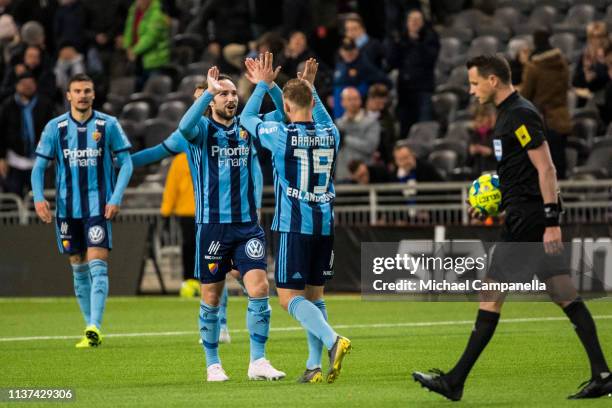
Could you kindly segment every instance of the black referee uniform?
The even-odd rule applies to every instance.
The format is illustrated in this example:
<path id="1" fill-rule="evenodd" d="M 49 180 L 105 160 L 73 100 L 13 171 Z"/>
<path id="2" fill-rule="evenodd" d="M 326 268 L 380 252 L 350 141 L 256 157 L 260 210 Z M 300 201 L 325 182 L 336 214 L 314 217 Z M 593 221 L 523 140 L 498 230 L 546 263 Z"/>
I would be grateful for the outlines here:
<path id="1" fill-rule="evenodd" d="M 566 255 L 549 256 L 545 254 L 543 244 L 543 235 L 546 227 L 544 205 L 539 185 L 538 172 L 528 156 L 528 151 L 540 147 L 546 139 L 544 123 L 534 105 L 515 91 L 498 106 L 498 116 L 493 132 L 493 144 L 495 157 L 498 162 L 498 173 L 502 198 L 501 209 L 506 211 L 505 223 L 503 227 L 500 243 L 495 246 L 487 276 L 497 282 L 523 282 L 531 280 L 535 273 L 541 281 L 556 275 L 569 273 Z"/>

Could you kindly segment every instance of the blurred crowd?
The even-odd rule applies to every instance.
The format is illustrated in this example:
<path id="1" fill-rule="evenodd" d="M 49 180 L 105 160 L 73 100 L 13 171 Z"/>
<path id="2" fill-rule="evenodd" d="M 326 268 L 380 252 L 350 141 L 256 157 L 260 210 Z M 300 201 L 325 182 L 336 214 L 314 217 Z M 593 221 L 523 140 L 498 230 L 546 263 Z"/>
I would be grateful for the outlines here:
<path id="1" fill-rule="evenodd" d="M 568 0 L 549 1 L 351 0 L 326 1 L 320 0 L 0 0 L 0 130 L 0 184 L 4 192 L 27 194 L 34 150 L 46 121 L 66 109 L 64 94 L 69 77 L 86 71 L 96 82 L 96 108 L 119 117 L 136 150 L 157 143 L 170 133 L 190 103 L 195 84 L 202 81 L 209 66 L 216 65 L 236 80 L 242 104 L 247 100 L 253 85 L 244 77 L 244 58 L 269 50 L 275 54 L 275 64 L 283 66 L 278 85 L 295 76 L 307 59 L 315 56 L 320 63 L 316 86 L 343 135 L 336 170 L 336 182 L 360 183 L 469 180 L 483 172 L 496 169 L 490 139 L 496 116 L 494 106 L 475 106 L 470 100 L 464 60 L 478 53 L 505 52 L 511 64 L 514 85 L 539 108 L 547 125 L 552 154 L 559 177 L 611 177 L 610 124 L 612 117 L 612 55 L 611 38 L 612 6 L 609 1 L 575 2 Z M 262 158 L 265 182 L 271 183 L 270 159 Z"/>

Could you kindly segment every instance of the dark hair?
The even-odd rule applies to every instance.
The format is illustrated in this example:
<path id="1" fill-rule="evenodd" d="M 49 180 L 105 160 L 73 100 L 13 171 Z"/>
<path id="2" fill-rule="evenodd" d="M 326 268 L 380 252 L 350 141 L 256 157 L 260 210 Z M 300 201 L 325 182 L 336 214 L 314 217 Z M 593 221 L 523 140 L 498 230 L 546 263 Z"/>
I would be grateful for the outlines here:
<path id="1" fill-rule="evenodd" d="M 393 151 L 395 151 L 399 150 L 403 148 L 410 150 L 410 152 L 413 152 L 412 147 L 411 149 L 410 143 L 408 139 L 400 139 L 394 144 Z"/>
<path id="2" fill-rule="evenodd" d="M 295 78 L 290 80 L 284 85 L 283 90 L 283 94 L 284 98 L 295 104 L 300 108 L 306 108 L 310 106 L 313 99 L 313 95 L 310 86 L 300 79 Z"/>
<path id="3" fill-rule="evenodd" d="M 362 18 L 359 14 L 355 13 L 350 13 L 346 15 L 344 20 L 345 22 L 352 21 L 358 23 L 361 27 L 365 29 L 365 26 Z"/>
<path id="4" fill-rule="evenodd" d="M 218 76 L 218 81 L 224 80 L 228 80 L 232 82 L 233 84 L 233 80 L 232 77 L 226 74 L 222 73 L 221 72 Z M 201 82 L 200 81 L 197 85 L 196 83 L 196 89 L 207 89 L 208 87 L 207 81 L 205 80 Z"/>
<path id="5" fill-rule="evenodd" d="M 340 48 L 347 51 L 351 51 L 356 49 L 357 48 L 356 44 L 354 40 L 348 37 L 344 37 L 342 41 L 341 40 Z"/>
<path id="6" fill-rule="evenodd" d="M 37 82 L 37 78 L 35 76 L 31 71 L 27 70 L 16 76 L 16 82 L 18 82 L 22 80 L 23 79 L 32 79 L 36 82 Z"/>
<path id="7" fill-rule="evenodd" d="M 388 87 L 384 84 L 380 83 L 376 83 L 372 85 L 371 85 L 369 89 L 368 88 L 368 93 L 367 98 L 388 97 L 389 95 L 389 91 Z"/>
<path id="8" fill-rule="evenodd" d="M 347 166 L 350 173 L 350 174 L 354 174 L 362 164 L 366 164 L 361 160 L 357 159 L 352 159 L 348 164 L 348 166 Z"/>
<path id="9" fill-rule="evenodd" d="M 496 55 L 487 54 L 474 57 L 468 60 L 466 64 L 468 70 L 473 67 L 477 67 L 478 74 L 482 77 L 487 77 L 490 75 L 494 75 L 498 77 L 503 84 L 510 84 L 511 72 L 508 61 L 502 56 L 498 54 Z"/>
<path id="10" fill-rule="evenodd" d="M 75 82 L 89 82 L 94 83 L 92 79 L 87 75 L 83 73 L 79 73 L 72 76 L 69 81 L 67 89 L 70 90 L 71 84 Z"/>

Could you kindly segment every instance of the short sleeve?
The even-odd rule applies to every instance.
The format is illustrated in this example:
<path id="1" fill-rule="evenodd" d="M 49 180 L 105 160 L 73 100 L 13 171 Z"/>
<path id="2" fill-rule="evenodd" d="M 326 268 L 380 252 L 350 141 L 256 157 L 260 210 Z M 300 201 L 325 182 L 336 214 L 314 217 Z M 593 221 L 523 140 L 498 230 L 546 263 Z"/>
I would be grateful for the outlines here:
<path id="1" fill-rule="evenodd" d="M 544 125 L 542 120 L 538 113 L 529 109 L 522 109 L 517 111 L 516 110 L 514 128 L 513 132 L 521 147 L 527 150 L 534 149 L 542 145 L 546 139 Z"/>
<path id="2" fill-rule="evenodd" d="M 54 126 L 50 121 L 45 127 L 42 133 L 41 138 L 36 149 L 36 155 L 49 160 L 53 160 L 56 155 L 56 151 L 55 147 L 57 138 L 57 126 Z"/>
<path id="3" fill-rule="evenodd" d="M 110 127 L 109 128 L 110 132 L 109 136 L 110 146 L 113 153 L 116 154 L 123 151 L 127 151 L 131 149 L 131 145 L 119 122 L 113 119 L 110 123 Z"/>

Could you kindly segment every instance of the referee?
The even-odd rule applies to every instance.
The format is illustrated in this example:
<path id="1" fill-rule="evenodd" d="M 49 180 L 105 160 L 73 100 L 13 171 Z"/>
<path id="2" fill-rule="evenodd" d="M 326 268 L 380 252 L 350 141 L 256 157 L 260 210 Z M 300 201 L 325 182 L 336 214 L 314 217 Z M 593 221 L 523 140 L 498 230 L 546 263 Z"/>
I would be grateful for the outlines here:
<path id="1" fill-rule="evenodd" d="M 502 56 L 480 55 L 467 62 L 471 94 L 477 98 L 480 104 L 494 103 L 499 111 L 493 135 L 494 152 L 497 160 L 503 209 L 506 215 L 500 243 L 495 248 L 486 280 L 490 282 L 514 282 L 531 280 L 534 274 L 545 283 L 551 299 L 562 308 L 572 323 L 590 361 L 591 377 L 577 393 L 568 397 L 572 399 L 595 398 L 612 393 L 612 378 L 598 339 L 595 324 L 589 311 L 578 295 L 565 262 L 567 254 L 563 247 L 559 218 L 560 212 L 556 174 L 546 139 L 543 121 L 533 105 L 518 94 L 511 83 L 509 64 Z M 424 387 L 454 401 L 461 400 L 466 378 L 481 353 L 495 332 L 505 296 L 502 292 L 489 291 L 481 294 L 477 318 L 466 348 L 458 363 L 447 373 L 434 369 L 428 373 L 414 372 L 412 377 Z M 482 215 L 471 211 L 472 218 Z"/>

